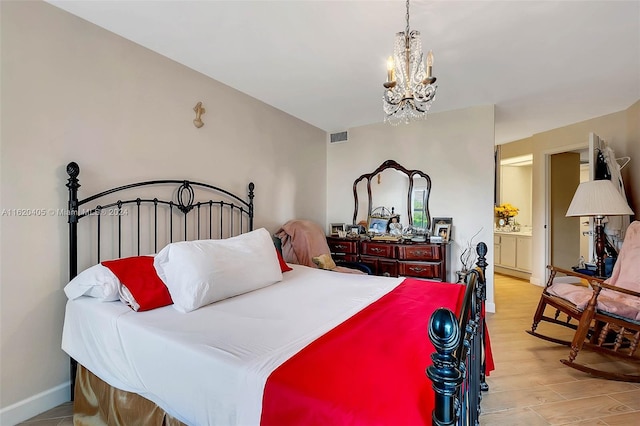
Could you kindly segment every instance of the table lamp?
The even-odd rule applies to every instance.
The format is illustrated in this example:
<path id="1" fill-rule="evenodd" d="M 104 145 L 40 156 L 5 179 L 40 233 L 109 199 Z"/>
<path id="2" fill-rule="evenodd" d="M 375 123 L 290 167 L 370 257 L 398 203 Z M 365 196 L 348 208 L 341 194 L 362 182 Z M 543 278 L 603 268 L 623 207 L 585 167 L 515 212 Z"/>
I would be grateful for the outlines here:
<path id="1" fill-rule="evenodd" d="M 571 202 L 566 214 L 567 217 L 582 216 L 589 216 L 594 217 L 595 225 L 596 276 L 601 277 L 605 277 L 604 254 L 605 240 L 603 220 L 604 216 L 631 215 L 635 214 L 610 180 L 605 179 L 603 180 L 596 180 L 580 183 Z"/>

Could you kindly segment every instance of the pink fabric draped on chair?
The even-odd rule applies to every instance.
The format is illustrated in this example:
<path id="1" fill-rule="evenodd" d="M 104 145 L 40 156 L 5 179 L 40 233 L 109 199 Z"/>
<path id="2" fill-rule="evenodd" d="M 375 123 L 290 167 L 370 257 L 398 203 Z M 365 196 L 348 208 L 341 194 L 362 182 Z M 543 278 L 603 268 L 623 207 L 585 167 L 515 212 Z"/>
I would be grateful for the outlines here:
<path id="1" fill-rule="evenodd" d="M 327 260 L 329 265 L 325 267 L 323 261 L 323 269 L 346 273 L 363 274 L 363 272 L 355 269 L 335 265 L 331 258 L 330 250 L 323 229 L 314 221 L 297 219 L 286 222 L 274 235 L 281 239 L 283 257 L 286 262 L 296 264 L 317 268 L 319 266 L 314 262 L 314 258 L 322 257 Z"/>
<path id="2" fill-rule="evenodd" d="M 611 277 L 604 281 L 605 284 L 634 291 L 640 293 L 640 221 L 633 221 L 627 230 L 625 239 L 612 273 Z M 635 320 L 640 320 L 640 298 L 604 288 L 599 294 L 596 307 L 598 310 L 615 314 Z M 593 294 L 592 288 L 579 286 L 564 282 L 554 282 L 548 289 L 549 293 L 563 298 L 573 303 L 580 310 L 584 310 Z"/>

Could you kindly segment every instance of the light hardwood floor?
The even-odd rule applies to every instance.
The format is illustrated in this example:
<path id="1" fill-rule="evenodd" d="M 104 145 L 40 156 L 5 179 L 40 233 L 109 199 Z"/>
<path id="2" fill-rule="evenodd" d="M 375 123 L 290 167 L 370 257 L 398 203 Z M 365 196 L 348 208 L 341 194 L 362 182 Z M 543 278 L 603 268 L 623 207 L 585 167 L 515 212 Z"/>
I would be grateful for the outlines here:
<path id="1" fill-rule="evenodd" d="M 483 394 L 481 424 L 486 426 L 591 425 L 613 426 L 640 425 L 640 385 L 597 379 L 561 364 L 559 360 L 567 356 L 568 348 L 538 339 L 525 333 L 529 327 L 542 289 L 525 281 L 501 275 L 495 275 L 495 288 L 497 312 L 486 314 L 496 366 L 496 370 L 486 379 L 491 389 Z M 72 424 L 72 403 L 65 403 L 20 425 L 41 426 L 60 426 Z M 583 351 L 579 356 L 579 360 L 616 368 L 617 363 L 604 356 Z M 539 331 L 550 330 L 541 324 Z M 627 363 L 620 367 L 628 368 Z M 566 332 L 564 337 L 571 338 Z"/>
<path id="2" fill-rule="evenodd" d="M 487 322 L 497 369 L 486 379 L 491 389 L 483 396 L 481 425 L 535 426 L 540 425 L 640 425 L 640 385 L 596 378 L 561 364 L 559 360 L 568 357 L 569 348 L 545 341 L 524 333 L 531 327 L 531 321 L 542 289 L 525 281 L 495 274 L 496 314 L 487 314 Z M 577 359 L 583 363 L 598 364 L 598 368 L 629 368 L 629 363 L 622 364 L 613 358 L 582 350 Z M 538 331 L 570 340 L 572 333 L 562 331 L 560 327 L 548 324 L 541 324 Z M 635 364 L 636 374 L 640 372 Z"/>

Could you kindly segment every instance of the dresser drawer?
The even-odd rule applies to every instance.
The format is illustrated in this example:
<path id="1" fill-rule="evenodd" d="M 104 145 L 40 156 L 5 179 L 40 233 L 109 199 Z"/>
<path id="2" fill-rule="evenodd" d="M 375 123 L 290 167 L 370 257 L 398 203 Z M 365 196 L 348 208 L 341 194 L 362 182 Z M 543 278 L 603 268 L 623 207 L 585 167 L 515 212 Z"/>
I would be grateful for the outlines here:
<path id="1" fill-rule="evenodd" d="M 327 242 L 331 253 L 357 254 L 357 241 L 353 240 L 352 241 L 348 240 L 340 239 L 327 238 Z"/>
<path id="2" fill-rule="evenodd" d="M 395 258 L 394 247 L 396 246 L 382 243 L 362 242 L 362 255 L 376 256 L 390 258 Z"/>
<path id="3" fill-rule="evenodd" d="M 393 260 L 394 261 L 380 259 L 377 264 L 377 274 L 383 276 L 398 277 L 398 265 L 397 261 Z"/>
<path id="4" fill-rule="evenodd" d="M 358 262 L 359 260 L 358 256 L 355 254 L 334 253 L 333 253 L 332 255 L 332 259 L 336 262 Z"/>
<path id="5" fill-rule="evenodd" d="M 434 263 L 412 262 L 406 262 L 402 261 L 404 262 L 399 262 L 399 275 L 403 276 L 435 279 L 440 280 L 442 273 L 442 263 Z"/>
<path id="6" fill-rule="evenodd" d="M 398 262 L 394 259 L 388 259 L 383 257 L 362 255 L 360 258 L 360 262 L 368 266 L 372 271 L 374 275 L 385 276 L 398 277 Z"/>
<path id="7" fill-rule="evenodd" d="M 418 245 L 414 246 L 402 246 L 398 247 L 398 258 L 402 260 L 414 260 L 433 261 L 437 261 L 441 260 L 441 253 L 440 246 L 436 245 Z"/>

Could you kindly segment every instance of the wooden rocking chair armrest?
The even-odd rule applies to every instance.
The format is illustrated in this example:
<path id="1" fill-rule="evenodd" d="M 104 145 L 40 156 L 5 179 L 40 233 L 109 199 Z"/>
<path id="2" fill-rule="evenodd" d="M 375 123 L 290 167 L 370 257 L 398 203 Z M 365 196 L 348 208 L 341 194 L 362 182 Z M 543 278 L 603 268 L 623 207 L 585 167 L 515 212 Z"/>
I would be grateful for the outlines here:
<path id="1" fill-rule="evenodd" d="M 556 267 L 552 265 L 548 265 L 547 267 L 550 271 L 554 272 L 559 272 L 566 275 L 581 278 L 587 280 L 588 282 L 603 283 L 604 279 L 597 278 L 597 277 L 584 274 L 571 270 Z"/>
<path id="2" fill-rule="evenodd" d="M 638 292 L 631 290 L 615 286 L 601 282 L 592 281 L 591 284 L 595 287 L 605 288 L 611 290 L 622 293 L 627 295 L 634 296 L 640 298 L 640 292 Z"/>

